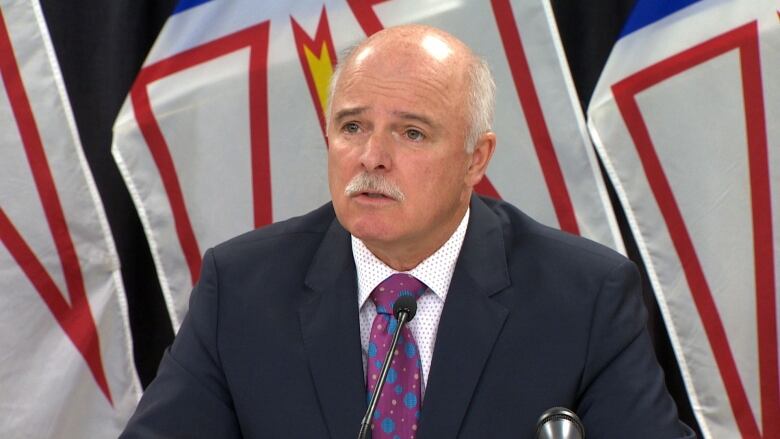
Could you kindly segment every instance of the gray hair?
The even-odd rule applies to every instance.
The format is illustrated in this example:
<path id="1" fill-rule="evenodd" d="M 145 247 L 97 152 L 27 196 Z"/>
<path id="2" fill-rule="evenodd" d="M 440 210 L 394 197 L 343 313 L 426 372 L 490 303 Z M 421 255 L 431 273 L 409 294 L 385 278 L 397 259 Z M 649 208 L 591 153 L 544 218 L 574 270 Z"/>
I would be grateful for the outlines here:
<path id="1" fill-rule="evenodd" d="M 468 67 L 469 81 L 468 103 L 469 123 L 470 124 L 466 140 L 466 150 L 470 153 L 474 151 L 476 143 L 480 136 L 491 130 L 494 118 L 495 104 L 495 83 L 491 72 L 489 66 L 485 60 L 474 55 Z"/>
<path id="2" fill-rule="evenodd" d="M 480 136 L 492 130 L 495 104 L 495 83 L 488 63 L 482 58 L 472 55 L 467 72 L 469 79 L 469 86 L 467 99 L 469 122 L 465 143 L 466 152 L 472 153 Z M 331 77 L 328 89 L 326 112 L 326 129 L 330 122 L 332 104 L 336 86 L 344 68 L 349 62 L 360 45 L 354 45 L 343 51 L 340 57 L 342 62 L 338 63 Z"/>
<path id="3" fill-rule="evenodd" d="M 327 131 L 330 125 L 330 121 L 332 112 L 332 104 L 336 86 L 343 71 L 345 65 L 347 65 L 355 53 L 359 46 L 359 44 L 354 44 L 341 51 L 338 58 L 343 61 L 337 63 L 336 67 L 330 79 L 328 86 L 327 101 L 325 110 L 326 130 Z"/>

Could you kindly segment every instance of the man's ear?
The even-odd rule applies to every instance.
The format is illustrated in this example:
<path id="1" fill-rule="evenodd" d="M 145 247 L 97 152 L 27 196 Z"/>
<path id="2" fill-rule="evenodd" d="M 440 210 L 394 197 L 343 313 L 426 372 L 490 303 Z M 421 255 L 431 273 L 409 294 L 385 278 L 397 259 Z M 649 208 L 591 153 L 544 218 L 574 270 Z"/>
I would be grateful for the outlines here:
<path id="1" fill-rule="evenodd" d="M 474 150 L 471 154 L 470 163 L 466 176 L 466 183 L 473 188 L 483 177 L 495 150 L 496 144 L 496 136 L 494 132 L 488 131 L 480 136 L 477 141 Z"/>

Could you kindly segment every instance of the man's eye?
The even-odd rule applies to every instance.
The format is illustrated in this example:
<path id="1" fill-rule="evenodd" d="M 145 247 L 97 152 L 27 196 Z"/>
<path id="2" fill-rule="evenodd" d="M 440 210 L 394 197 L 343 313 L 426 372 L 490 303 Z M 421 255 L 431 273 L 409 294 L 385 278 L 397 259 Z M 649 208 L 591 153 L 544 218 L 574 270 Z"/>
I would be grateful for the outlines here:
<path id="1" fill-rule="evenodd" d="M 405 136 L 409 139 L 413 141 L 420 141 L 424 139 L 425 135 L 420 131 L 416 129 L 407 129 L 405 132 Z"/>
<path id="2" fill-rule="evenodd" d="M 349 122 L 344 125 L 342 129 L 344 132 L 352 134 L 359 132 L 360 128 L 360 127 L 357 123 L 353 122 Z"/>

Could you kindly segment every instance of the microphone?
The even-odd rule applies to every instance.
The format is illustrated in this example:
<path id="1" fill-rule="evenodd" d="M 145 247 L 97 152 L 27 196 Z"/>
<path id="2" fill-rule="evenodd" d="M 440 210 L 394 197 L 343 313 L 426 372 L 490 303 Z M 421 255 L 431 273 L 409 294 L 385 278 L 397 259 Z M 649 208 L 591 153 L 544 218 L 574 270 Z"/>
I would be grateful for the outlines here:
<path id="1" fill-rule="evenodd" d="M 585 439 L 584 427 L 577 415 L 573 412 L 563 407 L 553 407 L 544 412 L 537 423 L 536 439 Z"/>
<path id="2" fill-rule="evenodd" d="M 417 307 L 417 303 L 415 298 L 411 296 L 400 296 L 393 305 L 393 314 L 398 322 L 398 324 L 395 330 L 390 348 L 387 352 L 379 378 L 377 382 L 368 408 L 362 420 L 360 430 L 358 435 L 358 439 L 366 439 L 369 429 L 370 421 L 383 388 L 392 358 L 394 352 L 403 326 L 412 320 L 416 313 Z"/>
<path id="3" fill-rule="evenodd" d="M 393 313 L 397 320 L 401 323 L 401 313 L 406 313 L 407 315 L 404 324 L 410 322 L 414 317 L 416 313 L 417 307 L 417 301 L 411 296 L 400 296 L 394 304 L 393 309 Z M 398 330 L 395 332 L 399 332 Z"/>

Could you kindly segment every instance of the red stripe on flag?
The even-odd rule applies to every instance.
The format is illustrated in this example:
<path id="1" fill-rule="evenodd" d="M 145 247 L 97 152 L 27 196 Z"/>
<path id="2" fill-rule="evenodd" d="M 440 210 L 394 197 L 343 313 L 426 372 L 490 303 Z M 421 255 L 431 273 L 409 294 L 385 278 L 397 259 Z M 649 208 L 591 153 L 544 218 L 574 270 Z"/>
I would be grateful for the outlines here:
<path id="1" fill-rule="evenodd" d="M 557 218 L 561 229 L 579 235 L 579 230 L 574 209 L 552 141 L 536 90 L 535 85 L 526 56 L 519 31 L 515 22 L 512 8 L 509 0 L 491 0 L 494 13 L 515 86 L 527 123 Z"/>
<path id="2" fill-rule="evenodd" d="M 249 99 L 250 115 L 250 132 L 254 221 L 255 227 L 259 227 L 272 223 L 272 200 L 269 144 L 268 85 L 267 64 L 270 23 L 266 22 L 252 28 L 248 36 L 250 48 Z"/>
<path id="3" fill-rule="evenodd" d="M 739 429 L 743 437 L 766 438 L 780 437 L 780 399 L 778 395 L 778 371 L 775 292 L 770 186 L 768 172 L 766 129 L 758 47 L 757 23 L 752 22 L 718 36 L 649 67 L 615 84 L 612 88 L 616 102 L 638 151 L 642 165 L 667 226 L 709 341 L 718 367 Z M 654 147 L 649 131 L 636 101 L 636 95 L 646 89 L 695 66 L 734 49 L 739 50 L 746 116 L 753 224 L 759 348 L 763 435 L 759 431 L 736 365 L 723 324 L 684 220 Z"/>
<path id="4" fill-rule="evenodd" d="M 72 240 L 38 129 L 15 56 L 3 14 L 0 9 L 0 71 L 35 183 L 62 268 L 71 304 L 67 303 L 43 266 L 6 215 L 0 208 L 0 238 L 27 276 L 59 324 L 82 355 L 99 387 L 109 402 L 114 405 L 103 368 L 98 332 L 88 302 L 82 272 Z"/>
<path id="5" fill-rule="evenodd" d="M 384 2 L 388 0 L 347 0 L 347 2 L 358 22 L 367 36 L 370 36 L 377 32 L 383 30 L 383 26 L 376 13 L 373 9 L 374 5 Z"/>
<path id="6" fill-rule="evenodd" d="M 746 30 L 740 49 L 742 77 L 749 160 L 754 241 L 754 252 L 759 355 L 759 370 L 761 386 L 762 430 L 764 437 L 780 438 L 780 382 L 778 378 L 778 350 L 773 240 L 771 192 L 769 168 L 767 132 L 757 25 L 754 24 L 752 29 Z"/>
<path id="7" fill-rule="evenodd" d="M 484 195 L 497 199 L 501 199 L 501 198 L 497 191 L 487 177 L 488 176 L 484 176 L 474 187 L 475 192 Z"/>
<path id="8" fill-rule="evenodd" d="M 188 266 L 193 284 L 198 280 L 201 263 L 201 254 L 191 222 L 170 150 L 152 110 L 148 92 L 148 85 L 165 77 L 225 55 L 248 47 L 250 51 L 249 68 L 249 83 L 250 137 L 253 199 L 255 228 L 272 222 L 271 184 L 269 146 L 267 83 L 267 59 L 270 23 L 266 21 L 162 60 L 141 70 L 130 94 L 138 125 L 149 148 L 158 169 L 170 203 L 177 235 Z"/>

